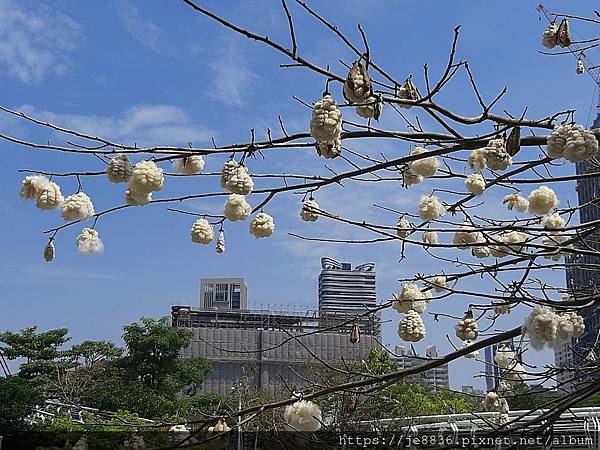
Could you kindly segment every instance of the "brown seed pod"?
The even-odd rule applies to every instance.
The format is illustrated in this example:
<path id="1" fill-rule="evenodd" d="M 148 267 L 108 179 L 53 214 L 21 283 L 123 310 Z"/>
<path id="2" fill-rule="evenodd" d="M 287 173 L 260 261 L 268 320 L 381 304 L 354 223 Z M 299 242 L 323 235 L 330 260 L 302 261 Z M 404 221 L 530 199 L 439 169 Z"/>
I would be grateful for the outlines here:
<path id="1" fill-rule="evenodd" d="M 372 84 L 365 65 L 360 60 L 356 60 L 353 64 L 348 74 L 344 84 L 343 91 L 344 98 L 350 103 L 363 103 L 372 95 Z"/>
<path id="2" fill-rule="evenodd" d="M 351 329 L 350 338 L 351 343 L 354 344 L 360 342 L 361 333 L 358 324 L 353 324 Z"/>
<path id="3" fill-rule="evenodd" d="M 561 22 L 558 28 L 557 33 L 557 42 L 559 46 L 563 47 L 567 47 L 571 45 L 572 41 L 570 33 L 570 27 L 568 19 L 564 18 Z"/>
<path id="4" fill-rule="evenodd" d="M 45 247 L 43 253 L 44 260 L 47 262 L 51 262 L 54 260 L 55 254 L 55 247 L 52 240 L 50 240 Z"/>
<path id="5" fill-rule="evenodd" d="M 515 156 L 519 152 L 520 148 L 520 127 L 516 125 L 511 131 L 506 141 L 505 147 L 507 152 L 510 156 Z"/>

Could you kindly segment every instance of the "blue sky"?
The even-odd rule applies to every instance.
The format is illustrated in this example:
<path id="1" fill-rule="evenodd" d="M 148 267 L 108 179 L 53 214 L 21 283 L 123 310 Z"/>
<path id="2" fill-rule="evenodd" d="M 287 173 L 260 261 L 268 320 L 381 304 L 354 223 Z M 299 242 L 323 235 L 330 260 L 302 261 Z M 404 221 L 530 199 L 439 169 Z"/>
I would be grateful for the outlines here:
<path id="1" fill-rule="evenodd" d="M 262 139 L 268 126 L 278 135 L 277 114 L 282 116 L 289 132 L 307 130 L 310 112 L 291 98 L 292 93 L 308 102 L 316 100 L 323 90 L 323 79 L 303 69 L 278 67 L 287 60 L 267 48 L 224 30 L 180 2 L 118 0 L 105 2 L 0 0 L 0 103 L 59 124 L 129 143 L 210 145 L 212 135 L 219 144 L 248 141 L 252 127 Z M 199 277 L 245 276 L 251 303 L 289 306 L 296 309 L 315 308 L 320 256 L 330 256 L 357 264 L 373 260 L 377 264 L 379 300 L 384 301 L 399 287 L 396 280 L 420 272 L 443 269 L 420 249 L 410 250 L 407 259 L 398 264 L 399 245 L 345 246 L 312 243 L 289 237 L 287 232 L 326 237 L 365 237 L 362 232 L 323 220 L 309 225 L 298 218 L 299 195 L 277 197 L 267 209 L 278 225 L 275 237 L 258 240 L 248 235 L 246 222 L 226 226 L 227 252 L 217 256 L 212 248 L 192 244 L 189 239 L 190 217 L 168 213 L 164 205 L 135 208 L 101 218 L 97 226 L 106 247 L 103 255 L 79 257 L 73 242 L 81 227 L 70 227 L 57 237 L 57 259 L 49 265 L 40 256 L 46 241 L 42 231 L 62 223 L 58 214 L 43 212 L 17 197 L 22 176 L 16 169 L 71 170 L 102 170 L 102 163 L 96 159 L 21 148 L 1 142 L 2 188 L 0 192 L 0 330 L 15 330 L 36 324 L 42 329 L 68 327 L 75 342 L 85 339 L 120 339 L 122 326 L 144 315 L 168 315 L 171 304 L 198 304 Z M 434 77 L 444 68 L 454 25 L 462 24 L 458 58 L 469 59 L 484 98 L 491 99 L 506 85 L 509 92 L 495 110 L 507 109 L 517 116 L 527 104 L 531 118 L 562 110 L 575 107 L 579 123 L 586 123 L 595 90 L 590 77 L 575 75 L 575 60 L 570 57 L 555 58 L 539 55 L 541 34 L 547 22 L 539 17 L 534 0 L 426 2 L 381 0 L 368 2 L 350 1 L 313 1 L 309 3 L 360 42 L 355 23 L 360 22 L 368 33 L 373 59 L 401 79 L 413 73 L 422 88 L 421 69 L 426 61 Z M 432 184 L 423 184 L 406 191 L 396 184 L 369 189 L 350 183 L 346 189 L 333 187 L 317 194 L 322 208 L 347 216 L 393 224 L 397 217 L 370 207 L 375 202 L 412 213 L 420 196 L 431 191 Z M 278 1 L 206 1 L 201 4 L 241 25 L 288 44 L 287 25 Z M 293 4 L 300 55 L 345 74 L 338 60 L 352 61 L 353 54 Z M 261 173 L 277 172 L 328 173 L 311 148 L 270 154 L 247 163 L 252 171 Z M 122 203 L 122 186 L 109 184 L 103 176 L 82 180 L 98 211 Z M 215 177 L 168 178 L 165 190 L 154 198 L 219 190 Z M 477 114 L 477 104 L 461 75 L 437 99 L 466 115 Z M 58 135 L 0 115 L 0 130 L 15 136 L 60 143 Z M 352 149 L 370 153 L 407 154 L 408 144 L 389 141 L 352 142 Z M 428 335 L 416 348 L 435 343 L 444 351 L 450 350 L 444 334 L 453 334 L 450 321 L 437 326 L 427 317 Z M 473 384 L 472 375 L 482 369 L 481 362 L 463 361 L 451 367 L 451 385 Z M 552 11 L 568 6 L 573 14 L 590 14 L 596 2 L 553 2 L 545 4 Z M 460 313 L 472 299 L 456 297 L 429 307 L 434 311 Z M 219 212 L 223 199 L 191 201 L 179 206 L 199 212 Z M 384 341 L 392 346 L 401 343 L 394 330 L 400 316 L 387 311 Z M 563 205 L 576 202 L 573 184 L 565 183 L 556 188 Z M 486 211 L 495 215 L 503 192 L 486 193 Z M 500 321 L 497 329 L 508 329 L 521 321 L 524 313 L 517 311 Z M 381 127 L 405 129 L 390 111 L 384 111 Z M 219 171 L 224 158 L 207 156 L 205 171 Z M 64 194 L 76 191 L 76 179 L 59 180 Z M 547 280 L 564 285 L 564 274 L 557 272 L 547 275 Z M 468 286 L 488 290 L 493 285 L 479 279 Z M 549 361 L 551 352 L 536 353 L 531 361 Z M 342 161 L 327 162 L 341 171 L 350 168 Z M 531 147 L 521 159 L 534 157 L 536 149 Z M 600 54 L 593 50 L 587 57 L 598 62 Z M 557 168 L 557 173 L 570 173 L 574 167 Z M 421 114 L 424 126 L 438 128 Z M 483 126 L 470 134 L 490 132 Z M 342 101 L 338 85 L 333 96 Z M 589 38 L 588 30 L 574 30 Z M 261 180 L 259 186 L 273 185 Z"/>

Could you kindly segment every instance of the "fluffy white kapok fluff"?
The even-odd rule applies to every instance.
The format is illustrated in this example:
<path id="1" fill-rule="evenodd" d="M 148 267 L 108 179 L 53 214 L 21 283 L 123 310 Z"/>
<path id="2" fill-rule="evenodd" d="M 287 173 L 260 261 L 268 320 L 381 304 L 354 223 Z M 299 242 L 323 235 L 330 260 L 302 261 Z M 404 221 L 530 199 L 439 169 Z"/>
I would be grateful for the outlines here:
<path id="1" fill-rule="evenodd" d="M 508 368 L 512 364 L 515 359 L 516 353 L 506 346 L 504 345 L 498 349 L 494 357 L 496 364 L 502 368 Z"/>
<path id="2" fill-rule="evenodd" d="M 257 238 L 262 238 L 269 237 L 274 233 L 275 227 L 273 217 L 266 213 L 260 212 L 254 219 L 250 224 L 249 228 L 249 232 Z"/>
<path id="3" fill-rule="evenodd" d="M 491 254 L 495 257 L 499 258 L 504 257 L 510 254 L 520 254 L 523 250 L 523 244 L 527 241 L 528 237 L 525 233 L 513 230 L 509 232 L 505 232 L 501 235 L 499 240 L 506 245 L 491 246 Z"/>
<path id="4" fill-rule="evenodd" d="M 339 137 L 331 141 L 316 141 L 315 145 L 318 155 L 323 157 L 327 159 L 331 159 L 336 157 L 340 154 L 342 149 L 341 146 L 341 140 Z"/>
<path id="5" fill-rule="evenodd" d="M 239 165 L 235 160 L 231 159 L 227 160 L 222 167 L 221 171 L 220 184 L 223 189 L 227 189 L 227 183 L 229 179 L 236 171 Z"/>
<path id="6" fill-rule="evenodd" d="M 397 236 L 401 238 L 405 238 L 412 232 L 414 227 L 413 226 L 406 218 L 399 218 L 396 225 L 396 230 Z"/>
<path id="7" fill-rule="evenodd" d="M 300 212 L 300 216 L 302 220 L 310 222 L 314 222 L 318 220 L 319 216 L 317 212 L 319 210 L 319 206 L 313 198 L 310 198 L 302 202 L 302 206 Z"/>
<path id="8" fill-rule="evenodd" d="M 562 341 L 568 341 L 571 337 L 576 338 L 580 337 L 583 333 L 585 329 L 584 318 L 576 313 L 574 312 L 567 312 L 560 315 L 558 325 L 558 338 Z"/>
<path id="9" fill-rule="evenodd" d="M 534 348 L 539 350 L 546 346 L 554 347 L 559 344 L 561 340 L 558 334 L 560 316 L 554 312 L 554 310 L 548 307 L 536 306 L 525 320 L 522 328 L 523 332 L 529 336 L 530 340 L 530 345 Z"/>
<path id="10" fill-rule="evenodd" d="M 61 207 L 61 213 L 64 220 L 69 221 L 85 220 L 93 216 L 95 213 L 94 207 L 89 196 L 82 192 L 79 192 L 66 198 Z"/>
<path id="11" fill-rule="evenodd" d="M 422 241 L 427 244 L 437 244 L 438 242 L 438 236 L 436 232 L 434 231 L 426 231 L 422 233 Z"/>
<path id="12" fill-rule="evenodd" d="M 481 402 L 485 410 L 489 412 L 495 411 L 499 411 L 500 409 L 500 398 L 497 393 L 493 392 L 488 392 L 484 398 L 485 399 Z"/>
<path id="13" fill-rule="evenodd" d="M 503 200 L 503 204 L 507 206 L 508 210 L 515 210 L 521 212 L 527 212 L 529 205 L 529 201 L 524 197 L 517 193 L 513 193 L 505 196 Z"/>
<path id="14" fill-rule="evenodd" d="M 474 226 L 467 222 L 463 222 L 463 223 L 455 232 L 453 238 L 453 244 L 461 249 L 465 249 L 469 248 L 473 244 L 475 244 L 481 241 L 483 237 L 481 232 L 473 230 Z"/>
<path id="15" fill-rule="evenodd" d="M 41 209 L 48 210 L 55 209 L 61 206 L 64 201 L 64 198 L 61 192 L 59 185 L 53 182 L 49 181 L 41 191 L 36 199 L 36 206 Z"/>
<path id="16" fill-rule="evenodd" d="M 505 144 L 503 139 L 493 139 L 488 142 L 487 148 L 486 146 L 484 151 L 487 167 L 492 170 L 506 170 L 512 163 L 512 157 L 506 152 Z"/>
<path id="17" fill-rule="evenodd" d="M 542 45 L 547 48 L 551 49 L 557 46 L 557 33 L 558 29 L 557 25 L 552 21 L 544 31 L 542 37 Z"/>
<path id="18" fill-rule="evenodd" d="M 436 196 L 423 196 L 420 201 L 418 213 L 420 218 L 425 221 L 430 221 L 438 218 L 442 216 L 446 213 L 446 209 L 439 200 Z"/>
<path id="19" fill-rule="evenodd" d="M 468 191 L 472 194 L 478 196 L 482 194 L 485 190 L 486 184 L 485 180 L 481 174 L 476 173 L 468 175 L 465 181 L 465 185 Z"/>
<path id="20" fill-rule="evenodd" d="M 226 187 L 229 191 L 233 193 L 242 195 L 246 195 L 252 192 L 254 185 L 254 183 L 248 172 L 246 167 L 242 165 L 237 165 L 239 166 L 232 170 L 226 182 Z"/>
<path id="21" fill-rule="evenodd" d="M 330 95 L 326 95 L 314 104 L 310 125 L 310 135 L 318 141 L 334 141 L 340 137 L 342 120 L 342 114 L 334 99 Z"/>
<path id="22" fill-rule="evenodd" d="M 392 308 L 401 313 L 406 313 L 411 310 L 414 310 L 421 315 L 426 309 L 426 304 L 425 297 L 423 293 L 415 283 L 409 283 L 403 285 L 399 293 L 394 293 L 393 296 Z"/>
<path id="23" fill-rule="evenodd" d="M 563 157 L 566 141 L 571 126 L 568 124 L 559 124 L 561 125 L 556 125 L 554 129 L 551 134 L 547 138 L 547 146 L 546 150 L 549 157 L 554 158 L 559 158 Z"/>
<path id="24" fill-rule="evenodd" d="M 231 221 L 237 221 L 244 220 L 250 215 L 251 211 L 251 207 L 246 201 L 244 195 L 234 194 L 230 194 L 227 201 L 224 206 L 224 214 L 227 219 Z"/>
<path id="25" fill-rule="evenodd" d="M 213 240 L 214 236 L 214 231 L 213 226 L 205 219 L 201 218 L 196 220 L 192 226 L 190 231 L 191 237 L 192 242 L 202 244 L 209 244 Z"/>
<path id="26" fill-rule="evenodd" d="M 417 342 L 424 338 L 426 334 L 426 331 L 424 323 L 419 314 L 413 310 L 409 310 L 404 317 L 399 323 L 397 332 L 401 339 L 408 342 Z"/>
<path id="27" fill-rule="evenodd" d="M 459 320 L 455 326 L 455 333 L 457 337 L 463 341 L 471 340 L 475 340 L 478 336 L 479 328 L 477 322 L 472 318 L 465 318 Z"/>
<path id="28" fill-rule="evenodd" d="M 220 230 L 218 235 L 216 247 L 216 253 L 220 254 L 225 252 L 225 238 L 223 230 Z"/>
<path id="29" fill-rule="evenodd" d="M 375 118 L 375 120 L 378 120 L 381 113 L 383 107 L 383 103 L 376 98 L 374 95 L 365 100 L 364 104 L 356 106 L 356 113 L 361 117 L 368 119 Z"/>
<path id="30" fill-rule="evenodd" d="M 565 224 L 565 220 L 557 213 L 553 213 L 544 217 L 542 223 L 546 229 L 556 230 L 564 228 Z"/>
<path id="31" fill-rule="evenodd" d="M 479 172 L 486 168 L 485 147 L 480 149 L 476 149 L 471 152 L 468 157 L 467 161 L 470 168 L 475 171 Z"/>
<path id="32" fill-rule="evenodd" d="M 542 241 L 542 245 L 555 248 L 549 249 L 543 249 L 544 255 L 543 255 L 545 259 L 550 259 L 554 261 L 559 261 L 562 256 L 567 256 L 569 252 L 562 251 L 563 248 L 572 248 L 572 245 L 565 245 L 565 242 L 573 238 L 567 234 L 560 234 L 556 233 L 549 235 L 545 235 Z"/>
<path id="33" fill-rule="evenodd" d="M 193 155 L 181 158 L 180 158 L 175 161 L 175 166 L 178 173 L 185 175 L 192 175 L 200 172 L 204 169 L 205 163 L 203 157 L 200 155 Z"/>
<path id="34" fill-rule="evenodd" d="M 114 183 L 119 183 L 128 182 L 131 177 L 133 172 L 133 168 L 126 154 L 121 154 L 111 159 L 106 169 L 107 176 L 110 181 Z"/>
<path id="35" fill-rule="evenodd" d="M 142 206 L 148 204 L 152 199 L 152 193 L 139 193 L 134 191 L 128 188 L 125 193 L 125 200 L 128 205 L 135 206 Z"/>
<path id="36" fill-rule="evenodd" d="M 435 156 L 431 156 L 410 162 L 410 169 L 412 173 L 419 175 L 426 178 L 434 176 L 440 165 L 438 158 Z M 410 154 L 413 155 L 417 155 L 427 153 L 426 149 L 422 147 L 415 147 Z"/>
<path id="37" fill-rule="evenodd" d="M 94 229 L 88 228 L 84 228 L 80 234 L 76 239 L 76 244 L 80 254 L 85 255 L 97 253 L 102 253 L 104 248 L 102 241 L 100 240 L 98 232 Z"/>
<path id="38" fill-rule="evenodd" d="M 284 412 L 284 420 L 290 429 L 305 432 L 313 432 L 318 431 L 321 427 L 322 417 L 320 408 L 313 402 L 304 400 L 300 400 L 290 405 L 287 405 Z"/>
<path id="39" fill-rule="evenodd" d="M 422 183 L 424 179 L 423 176 L 416 174 L 409 169 L 407 169 L 402 172 L 403 180 L 403 182 L 406 187 L 411 187 L 409 186 L 417 184 Z"/>
<path id="40" fill-rule="evenodd" d="M 589 130 L 584 129 L 584 127 L 580 125 L 575 124 L 570 127 L 567 134 L 563 157 L 569 161 L 575 163 L 591 159 L 598 154 L 598 142 L 594 134 Z"/>
<path id="41" fill-rule="evenodd" d="M 498 315 L 507 314 L 505 313 L 510 313 L 510 303 L 502 301 L 492 303 L 494 312 Z"/>
<path id="42" fill-rule="evenodd" d="M 541 186 L 531 192 L 528 198 L 529 204 L 529 211 L 539 216 L 546 215 L 559 205 L 559 200 L 552 189 L 545 186 Z"/>
<path id="43" fill-rule="evenodd" d="M 434 289 L 436 293 L 443 293 L 447 291 L 448 291 L 447 278 L 444 276 L 436 276 L 427 281 L 429 281 Z"/>
<path id="44" fill-rule="evenodd" d="M 20 194 L 21 198 L 26 199 L 37 199 L 41 191 L 48 185 L 49 181 L 45 176 L 39 175 L 35 175 L 31 176 L 27 176 L 22 182 Z"/>
<path id="45" fill-rule="evenodd" d="M 132 176 L 129 181 L 129 188 L 134 191 L 140 193 L 147 193 L 159 191 L 163 188 L 164 180 L 163 170 L 157 166 L 155 162 L 151 161 L 141 161 L 134 167 Z"/>

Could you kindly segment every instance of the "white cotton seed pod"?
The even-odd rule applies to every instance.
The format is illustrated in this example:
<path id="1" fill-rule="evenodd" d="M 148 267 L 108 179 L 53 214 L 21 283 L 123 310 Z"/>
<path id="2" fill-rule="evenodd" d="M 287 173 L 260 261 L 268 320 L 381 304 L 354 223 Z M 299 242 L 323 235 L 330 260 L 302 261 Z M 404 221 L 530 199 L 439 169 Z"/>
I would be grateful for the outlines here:
<path id="1" fill-rule="evenodd" d="M 551 134 L 547 138 L 547 146 L 546 150 L 549 157 L 552 158 L 559 158 L 563 157 L 564 152 L 567 138 L 571 127 L 570 124 L 559 124 L 561 125 L 556 125 L 554 129 Z"/>
<path id="2" fill-rule="evenodd" d="M 415 310 L 417 313 L 421 314 L 425 311 L 426 307 L 425 295 L 415 283 L 409 283 L 403 285 L 399 293 L 394 293 L 393 295 L 392 308 L 401 313 L 406 313 L 411 310 Z"/>
<path id="3" fill-rule="evenodd" d="M 559 316 L 551 308 L 540 306 L 536 306 L 525 320 L 522 327 L 523 333 L 528 335 L 530 339 L 530 345 L 534 348 L 539 350 L 547 345 L 551 347 L 555 346 L 559 343 L 558 336 L 558 328 Z"/>
<path id="4" fill-rule="evenodd" d="M 45 247 L 43 253 L 44 260 L 47 262 L 51 262 L 54 260 L 55 256 L 55 248 L 54 244 L 52 240 L 49 240 L 49 241 Z"/>
<path id="5" fill-rule="evenodd" d="M 49 183 L 49 179 L 44 176 L 40 175 L 34 175 L 32 176 L 28 176 L 23 179 L 20 193 L 20 197 L 24 199 L 36 199 L 39 195 L 46 187 Z"/>
<path id="6" fill-rule="evenodd" d="M 201 218 L 196 220 L 192 226 L 190 231 L 191 237 L 192 242 L 202 244 L 209 244 L 213 240 L 214 236 L 214 230 L 212 225 L 205 219 Z"/>
<path id="7" fill-rule="evenodd" d="M 64 198 L 61 192 L 59 185 L 53 182 L 49 181 L 41 191 L 36 199 L 36 206 L 41 209 L 46 210 L 56 209 L 60 207 L 64 201 Z"/>
<path id="8" fill-rule="evenodd" d="M 224 214 L 227 219 L 231 221 L 237 221 L 244 220 L 250 215 L 251 211 L 251 207 L 246 201 L 244 195 L 234 194 L 230 194 L 227 201 L 224 206 Z"/>
<path id="9" fill-rule="evenodd" d="M 492 170 L 506 170 L 512 163 L 512 157 L 507 153 L 503 139 L 493 139 L 488 142 L 487 148 L 485 146 L 484 153 L 487 167 Z"/>
<path id="10" fill-rule="evenodd" d="M 485 410 L 489 412 L 498 411 L 500 410 L 500 398 L 497 393 L 493 392 L 488 392 L 482 402 L 482 404 Z"/>
<path id="11" fill-rule="evenodd" d="M 475 340 L 478 336 L 479 328 L 477 322 L 472 318 L 466 318 L 459 320 L 455 326 L 455 333 L 457 337 L 463 341 L 471 340 Z"/>
<path id="12" fill-rule="evenodd" d="M 512 393 L 512 387 L 511 383 L 505 380 L 500 380 L 498 384 L 498 387 L 497 391 L 499 395 L 502 395 L 507 396 Z"/>
<path id="13" fill-rule="evenodd" d="M 552 189 L 545 186 L 541 186 L 531 192 L 528 199 L 529 203 L 529 211 L 539 216 L 543 216 L 549 213 L 559 205 L 559 201 L 556 195 Z"/>
<path id="14" fill-rule="evenodd" d="M 175 166 L 178 173 L 185 175 L 191 175 L 199 173 L 204 169 L 205 163 L 203 157 L 200 155 L 193 155 L 185 157 L 175 160 Z"/>
<path id="15" fill-rule="evenodd" d="M 342 114 L 335 101 L 330 95 L 325 95 L 322 99 L 316 102 L 314 106 L 310 123 L 310 135 L 318 141 L 334 141 L 340 137 L 342 126 Z"/>
<path id="16" fill-rule="evenodd" d="M 494 357 L 494 360 L 497 365 L 502 368 L 508 368 L 515 360 L 516 353 L 506 346 L 504 345 L 498 349 Z"/>
<path id="17" fill-rule="evenodd" d="M 215 425 L 208 428 L 209 434 L 212 433 L 224 433 L 230 431 L 231 429 L 225 420 L 219 419 Z"/>
<path id="18" fill-rule="evenodd" d="M 125 198 L 126 204 L 133 206 L 142 206 L 148 204 L 152 199 L 152 193 L 139 193 L 134 191 L 128 188 L 125 193 Z"/>
<path id="19" fill-rule="evenodd" d="M 470 168 L 475 171 L 479 172 L 486 168 L 485 148 L 482 148 L 473 150 L 470 154 L 467 161 Z"/>
<path id="20" fill-rule="evenodd" d="M 316 432 L 321 428 L 322 420 L 322 416 L 320 408 L 313 402 L 304 400 L 300 400 L 291 405 L 287 405 L 284 412 L 284 419 L 289 429 L 304 432 Z"/>
<path id="21" fill-rule="evenodd" d="M 558 213 L 554 213 L 544 217 L 542 221 L 544 228 L 554 230 L 563 229 L 565 225 L 565 221 Z"/>
<path id="22" fill-rule="evenodd" d="M 361 117 L 368 119 L 372 119 L 379 120 L 383 108 L 383 104 L 376 96 L 371 96 L 361 105 L 356 105 L 356 113 Z"/>
<path id="23" fill-rule="evenodd" d="M 472 359 L 477 358 L 478 354 L 479 356 L 479 351 L 477 350 L 475 350 L 465 355 L 465 358 Z M 473 341 L 468 340 L 463 343 L 463 347 L 466 348 L 472 345 L 473 343 Z"/>
<path id="24" fill-rule="evenodd" d="M 566 256 L 570 253 L 562 250 L 565 249 L 571 249 L 573 248 L 572 244 L 568 245 L 565 245 L 565 242 L 573 238 L 571 235 L 565 234 L 553 234 L 551 235 L 545 235 L 542 241 L 542 245 L 555 248 L 551 249 L 543 249 L 545 259 L 550 259 L 554 261 L 558 261 L 561 257 Z"/>
<path id="25" fill-rule="evenodd" d="M 443 293 L 448 291 L 447 278 L 444 276 L 436 276 L 427 281 L 431 284 L 436 293 Z"/>
<path id="26" fill-rule="evenodd" d="M 257 238 L 262 238 L 269 237 L 274 233 L 275 227 L 273 217 L 266 213 L 260 212 L 254 219 L 250 224 L 249 228 L 249 232 Z"/>
<path id="27" fill-rule="evenodd" d="M 104 249 L 102 241 L 100 240 L 98 232 L 94 229 L 88 228 L 84 228 L 76 240 L 76 244 L 80 254 L 82 255 L 86 255 L 98 253 L 102 253 Z"/>
<path id="28" fill-rule="evenodd" d="M 510 313 L 511 309 L 510 307 L 510 303 L 502 301 L 493 303 L 492 304 L 494 312 L 498 315 L 500 315 Z"/>
<path id="29" fill-rule="evenodd" d="M 315 146 L 318 155 L 323 157 L 327 159 L 332 159 L 338 156 L 341 152 L 341 140 L 339 137 L 331 141 L 316 141 Z"/>
<path id="30" fill-rule="evenodd" d="M 410 187 L 412 185 L 418 184 L 422 182 L 423 182 L 424 178 L 423 176 L 416 174 L 409 169 L 408 169 L 403 172 L 402 173 L 403 178 L 403 182 L 406 187 Z"/>
<path id="31" fill-rule="evenodd" d="M 471 252 L 473 257 L 478 258 L 484 258 L 489 257 L 491 253 L 490 248 L 486 245 L 477 245 L 479 246 L 475 246 L 471 247 Z"/>
<path id="32" fill-rule="evenodd" d="M 318 220 L 319 216 L 317 212 L 319 210 L 319 206 L 315 200 L 310 198 L 302 202 L 302 206 L 300 212 L 300 216 L 302 220 L 310 222 L 314 222 Z"/>
<path id="33" fill-rule="evenodd" d="M 517 231 L 512 231 L 508 232 L 504 232 L 500 237 L 499 240 L 506 245 L 491 246 L 491 254 L 495 257 L 501 258 L 506 256 L 510 254 L 520 254 L 523 250 L 524 244 L 528 238 L 527 234 Z"/>
<path id="34" fill-rule="evenodd" d="M 439 167 L 439 159 L 435 156 L 428 157 L 413 161 L 409 163 L 411 172 L 426 178 L 434 176 Z M 427 153 L 426 149 L 422 147 L 415 147 L 410 154 L 413 155 L 417 155 Z"/>
<path id="35" fill-rule="evenodd" d="M 462 249 L 468 249 L 472 245 L 478 243 L 483 240 L 483 236 L 481 232 L 477 231 L 473 231 L 474 226 L 469 223 L 465 221 L 455 232 L 453 238 L 453 244 Z"/>
<path id="36" fill-rule="evenodd" d="M 517 193 L 513 193 L 505 196 L 503 200 L 503 204 L 507 206 L 508 210 L 515 210 L 519 212 L 526 212 L 529 207 L 529 203 L 528 199 L 524 197 Z"/>
<path id="37" fill-rule="evenodd" d="M 573 163 L 581 162 L 595 157 L 598 153 L 598 142 L 594 134 L 589 130 L 585 130 L 583 126 L 575 124 L 570 127 L 567 133 L 566 141 L 563 154 L 564 158 Z"/>
<path id="38" fill-rule="evenodd" d="M 163 187 L 164 183 L 164 179 L 163 170 L 156 165 L 153 161 L 141 161 L 134 167 L 132 176 L 129 181 L 129 188 L 132 190 L 141 194 L 160 191 Z"/>
<path id="39" fill-rule="evenodd" d="M 254 183 L 248 172 L 246 167 L 240 164 L 237 168 L 233 169 L 230 175 L 227 180 L 226 184 L 226 188 L 231 192 L 236 194 L 245 195 L 249 194 L 253 191 Z"/>
<path id="40" fill-rule="evenodd" d="M 577 338 L 581 336 L 585 329 L 584 318 L 576 313 L 574 312 L 566 312 L 559 316 L 558 328 L 557 332 L 558 334 L 558 338 L 563 341 L 566 341 L 573 337 L 573 338 Z"/>
<path id="41" fill-rule="evenodd" d="M 111 159 L 111 160 L 107 166 L 106 171 L 107 176 L 109 180 L 114 183 L 123 183 L 129 181 L 133 173 L 133 168 L 126 154 L 120 154 Z"/>
<path id="42" fill-rule="evenodd" d="M 396 225 L 396 233 L 398 237 L 403 239 L 410 235 L 413 231 L 414 227 L 406 218 L 399 218 Z"/>
<path id="43" fill-rule="evenodd" d="M 508 402 L 505 398 L 501 398 L 500 401 L 500 408 L 499 413 L 497 419 L 497 423 L 500 425 L 504 425 L 510 422 L 510 416 L 509 414 L 510 410 Z"/>
<path id="44" fill-rule="evenodd" d="M 225 252 L 225 238 L 223 230 L 220 230 L 219 233 L 216 246 L 216 253 L 221 254 Z"/>
<path id="45" fill-rule="evenodd" d="M 399 324 L 397 332 L 401 339 L 408 342 L 417 342 L 423 339 L 426 334 L 425 325 L 419 314 L 414 310 L 409 310 Z"/>
<path id="46" fill-rule="evenodd" d="M 436 232 L 434 231 L 426 231 L 422 233 L 422 241 L 427 244 L 431 245 L 432 244 L 438 244 L 438 236 Z"/>
<path id="47" fill-rule="evenodd" d="M 485 180 L 481 174 L 477 173 L 468 175 L 465 181 L 465 186 L 470 193 L 477 196 L 481 195 L 484 191 L 486 186 Z"/>
<path id="48" fill-rule="evenodd" d="M 235 160 L 231 159 L 227 160 L 222 167 L 221 171 L 220 184 L 223 189 L 227 189 L 227 182 L 236 172 L 239 165 Z"/>
<path id="49" fill-rule="evenodd" d="M 94 207 L 89 196 L 82 192 L 77 193 L 67 197 L 62 204 L 61 209 L 62 216 L 64 220 L 69 221 L 85 220 L 95 215 Z"/>
<path id="50" fill-rule="evenodd" d="M 524 368 L 522 364 L 516 361 L 514 361 L 505 371 L 502 376 L 510 383 L 518 385 L 523 383 L 527 381 L 527 375 Z"/>
<path id="51" fill-rule="evenodd" d="M 446 213 L 446 209 L 439 200 L 436 196 L 423 196 L 420 201 L 418 214 L 421 219 L 425 221 L 430 221 L 438 218 L 442 216 Z"/>
<path id="52" fill-rule="evenodd" d="M 547 48 L 551 49 L 557 46 L 557 34 L 558 28 L 556 24 L 552 21 L 544 31 L 542 37 L 542 45 Z"/>

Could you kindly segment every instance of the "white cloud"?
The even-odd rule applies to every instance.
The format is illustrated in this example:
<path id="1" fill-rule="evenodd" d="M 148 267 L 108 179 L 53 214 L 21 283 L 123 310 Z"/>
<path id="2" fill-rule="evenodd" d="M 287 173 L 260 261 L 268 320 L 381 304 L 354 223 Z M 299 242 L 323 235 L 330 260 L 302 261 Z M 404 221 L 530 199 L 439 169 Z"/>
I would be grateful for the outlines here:
<path id="1" fill-rule="evenodd" d="M 39 111 L 31 105 L 22 105 L 16 109 L 38 118 L 66 128 L 73 129 L 88 134 L 129 143 L 137 142 L 139 146 L 156 145 L 178 145 L 190 142 L 195 143 L 208 142 L 214 134 L 210 129 L 195 123 L 181 108 L 171 105 L 156 105 L 148 104 L 135 106 L 128 109 L 118 117 L 55 113 L 50 111 Z"/>
<path id="2" fill-rule="evenodd" d="M 214 74 L 208 94 L 218 100 L 230 106 L 243 107 L 246 103 L 247 93 L 249 85 L 256 76 L 248 67 L 242 51 L 230 40 L 222 46 L 223 51 L 220 56 L 210 64 Z"/>
<path id="3" fill-rule="evenodd" d="M 0 0 L 0 61 L 0 67 L 7 75 L 28 83 L 41 81 L 48 71 L 53 71 L 58 75 L 66 74 L 71 64 L 67 54 L 75 49 L 80 38 L 81 25 L 76 22 L 68 16 L 38 4 L 34 7 L 25 7 L 13 0 Z"/>
<path id="4" fill-rule="evenodd" d="M 166 36 L 165 32 L 153 22 L 147 19 L 141 14 L 139 9 L 130 2 L 126 0 L 115 1 L 115 5 L 119 19 L 128 33 L 141 44 L 146 46 L 158 53 L 160 53 L 166 50 L 165 40 Z"/>

